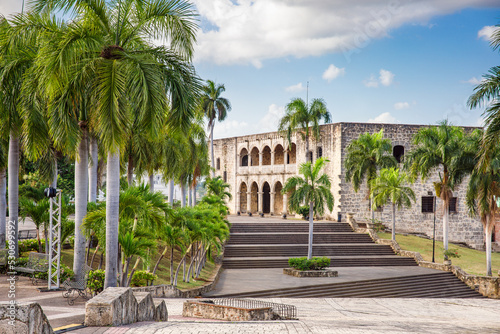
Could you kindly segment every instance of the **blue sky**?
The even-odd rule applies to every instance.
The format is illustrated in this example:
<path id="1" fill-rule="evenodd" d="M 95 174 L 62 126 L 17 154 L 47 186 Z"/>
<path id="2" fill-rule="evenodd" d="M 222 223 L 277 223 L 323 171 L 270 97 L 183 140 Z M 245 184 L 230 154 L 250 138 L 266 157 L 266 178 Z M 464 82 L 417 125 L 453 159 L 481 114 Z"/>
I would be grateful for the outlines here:
<path id="1" fill-rule="evenodd" d="M 294 97 L 306 98 L 306 87 L 309 82 L 309 98 L 324 98 L 334 121 L 433 124 L 445 118 L 458 125 L 480 125 L 482 110 L 468 110 L 465 103 L 475 86 L 491 66 L 500 65 L 498 51 L 493 51 L 487 38 L 495 25 L 500 23 L 500 0 L 360 0 L 354 1 L 334 0 L 193 0 L 200 14 L 200 28 L 194 63 L 201 78 L 225 84 L 226 91 L 223 95 L 231 101 L 232 110 L 224 122 L 215 124 L 215 138 L 274 131 L 286 105 Z M 0 0 L 0 13 L 7 15 L 20 10 L 22 0 Z"/>

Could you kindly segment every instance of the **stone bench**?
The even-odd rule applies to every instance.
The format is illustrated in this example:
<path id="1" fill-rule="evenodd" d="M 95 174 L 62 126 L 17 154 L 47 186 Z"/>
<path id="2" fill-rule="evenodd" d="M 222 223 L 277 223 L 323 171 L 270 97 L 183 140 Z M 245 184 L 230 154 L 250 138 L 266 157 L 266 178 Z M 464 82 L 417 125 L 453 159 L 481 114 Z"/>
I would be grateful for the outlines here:
<path id="1" fill-rule="evenodd" d="M 85 326 L 118 326 L 141 321 L 168 321 L 168 315 L 166 305 L 163 300 L 155 302 L 150 292 L 133 292 L 131 288 L 123 287 L 106 288 L 104 291 L 90 300 L 86 303 L 85 318 Z"/>
<path id="2" fill-rule="evenodd" d="M 0 302 L 0 333 L 5 334 L 29 333 L 46 334 L 53 334 L 53 330 L 47 318 L 39 304 L 35 302 L 10 304 L 9 302 Z"/>

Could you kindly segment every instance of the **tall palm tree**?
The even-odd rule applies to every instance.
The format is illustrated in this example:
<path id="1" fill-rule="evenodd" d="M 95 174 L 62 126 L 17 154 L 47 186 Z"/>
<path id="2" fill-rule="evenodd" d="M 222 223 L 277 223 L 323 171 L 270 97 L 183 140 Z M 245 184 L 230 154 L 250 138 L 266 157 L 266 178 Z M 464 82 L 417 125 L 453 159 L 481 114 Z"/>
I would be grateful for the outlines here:
<path id="1" fill-rule="evenodd" d="M 308 259 L 311 259 L 312 255 L 313 229 L 313 221 L 314 215 L 323 215 L 325 206 L 332 212 L 334 202 L 334 198 L 331 192 L 331 180 L 327 174 L 321 174 L 322 169 L 327 161 L 325 158 L 318 158 L 314 164 L 307 162 L 300 165 L 299 172 L 303 177 L 297 176 L 289 178 L 282 190 L 283 194 L 293 191 L 289 198 L 289 206 L 291 210 L 298 211 L 303 202 L 309 205 L 309 222 Z"/>
<path id="2" fill-rule="evenodd" d="M 344 164 L 346 171 L 346 182 L 352 182 L 355 191 L 357 193 L 362 183 L 366 180 L 367 190 L 367 197 L 370 202 L 371 218 L 374 222 L 374 212 L 370 197 L 372 180 L 377 176 L 377 170 L 381 168 L 389 168 L 397 166 L 397 160 L 392 156 L 392 145 L 390 139 L 384 139 L 383 128 L 377 133 L 371 134 L 367 133 L 361 134 L 357 139 L 352 141 L 346 148 L 347 152 Z"/>
<path id="3" fill-rule="evenodd" d="M 220 96 L 225 90 L 224 84 L 217 84 L 211 80 L 207 80 L 207 84 L 202 88 L 203 92 L 201 99 L 201 107 L 208 121 L 208 129 L 210 132 L 211 158 L 212 172 L 212 177 L 216 176 L 215 175 L 214 152 L 213 147 L 213 131 L 216 119 L 220 122 L 224 120 L 231 109 L 231 105 L 228 99 Z"/>
<path id="4" fill-rule="evenodd" d="M 440 168 L 439 175 L 440 180 L 434 183 L 434 187 L 436 192 L 436 196 L 440 197 L 443 203 L 443 239 L 444 249 L 448 250 L 449 212 L 449 206 L 450 200 L 453 196 L 453 191 L 458 184 L 460 184 L 469 171 L 456 161 L 464 160 L 464 153 L 468 152 L 464 144 L 466 143 L 463 129 L 450 125 L 447 120 L 440 122 L 438 126 L 426 127 L 420 129 L 414 136 L 412 142 L 414 146 L 410 152 L 405 156 L 405 167 L 409 170 L 411 179 L 416 179 L 419 175 L 424 182 L 436 168 Z"/>
<path id="5" fill-rule="evenodd" d="M 396 206 L 399 211 L 404 207 L 409 208 L 416 199 L 413 190 L 407 185 L 409 181 L 406 174 L 399 169 L 394 167 L 389 169 L 382 169 L 379 176 L 372 180 L 371 187 L 371 195 L 373 199 L 373 203 L 377 208 L 389 202 L 392 204 L 392 240 L 395 240 L 396 218 Z"/>
<path id="6" fill-rule="evenodd" d="M 97 116 L 94 122 L 102 144 L 107 154 L 106 233 L 106 270 L 105 287 L 117 286 L 118 258 L 118 224 L 119 204 L 120 152 L 124 145 L 135 114 L 139 114 L 140 127 L 146 129 L 151 137 L 155 137 L 159 133 L 167 104 L 168 92 L 188 92 L 196 80 L 193 67 L 188 63 L 192 56 L 196 29 L 194 6 L 182 0 L 158 0 L 154 1 L 126 0 L 114 2 L 75 0 L 35 0 L 33 8 L 38 12 L 50 10 L 61 10 L 74 13 L 74 18 L 68 25 L 68 33 L 65 37 L 68 45 L 64 66 L 68 77 L 80 87 L 88 86 L 91 104 Z M 154 37 L 169 41 L 169 46 L 155 47 L 149 43 Z M 176 111 L 185 112 L 185 108 L 177 108 Z M 184 94 L 177 94 L 181 100 Z"/>
<path id="7" fill-rule="evenodd" d="M 300 98 L 296 98 L 286 105 L 286 113 L 280 121 L 278 131 L 279 131 L 286 135 L 290 146 L 291 144 L 291 133 L 298 132 L 306 144 L 306 162 L 310 161 L 309 146 L 309 139 L 311 136 L 317 140 L 320 138 L 320 130 L 319 125 L 322 120 L 326 123 L 331 122 L 331 115 L 328 111 L 324 100 L 317 98 L 313 100 L 310 106 Z"/>
<path id="8" fill-rule="evenodd" d="M 7 172 L 6 174 L 7 166 L 7 145 L 6 141 L 0 138 L 0 249 L 5 248 L 6 244 L 6 211 L 7 207 L 6 198 Z"/>
<path id="9" fill-rule="evenodd" d="M 467 102 L 468 106 L 472 109 L 482 106 L 486 106 L 485 110 L 483 114 L 485 117 L 485 126 L 486 130 L 483 142 L 481 146 L 482 158 L 484 159 L 492 156 L 489 154 L 483 154 L 491 149 L 493 152 L 500 139 L 500 66 L 495 66 L 489 69 L 489 73 L 484 75 L 480 83 L 474 88 L 474 92 L 469 98 Z M 493 49 L 496 50 L 500 47 L 500 25 L 497 25 L 490 39 L 491 43 L 490 44 Z M 487 164 L 482 163 L 481 166 L 487 166 Z"/>
<path id="10" fill-rule="evenodd" d="M 499 212 L 497 202 L 500 197 L 500 148 L 496 145 L 486 152 L 487 156 L 482 159 L 484 165 L 478 164 L 472 173 L 468 184 L 466 196 L 466 202 L 471 216 L 479 215 L 481 221 L 483 225 L 485 235 L 486 251 L 487 276 L 492 276 L 491 259 L 492 234 L 496 221 L 496 216 Z"/>
<path id="11" fill-rule="evenodd" d="M 207 195 L 214 195 L 222 199 L 223 200 L 229 199 L 229 201 L 232 197 L 231 193 L 227 190 L 230 186 L 219 176 L 215 178 L 208 178 L 205 182 L 205 186 L 207 191 Z"/>

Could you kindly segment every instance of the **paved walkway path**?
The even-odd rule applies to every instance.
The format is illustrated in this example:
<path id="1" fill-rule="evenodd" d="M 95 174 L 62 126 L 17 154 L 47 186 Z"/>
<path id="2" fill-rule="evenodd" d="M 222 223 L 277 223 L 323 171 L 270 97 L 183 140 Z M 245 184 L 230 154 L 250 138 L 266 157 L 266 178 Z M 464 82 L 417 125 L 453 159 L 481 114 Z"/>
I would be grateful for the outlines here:
<path id="1" fill-rule="evenodd" d="M 246 333 L 250 334 L 263 333 L 399 333 L 500 333 L 500 300 L 483 299 L 479 300 L 439 299 L 328 299 L 323 298 L 303 299 L 272 298 L 261 300 L 297 305 L 299 321 L 237 322 L 209 321 L 201 319 L 185 318 L 181 317 L 183 299 L 166 299 L 169 316 L 169 321 L 165 323 L 141 323 L 113 328 L 86 328 L 70 332 L 83 334 L 144 333 L 152 334 L 231 333 Z"/>

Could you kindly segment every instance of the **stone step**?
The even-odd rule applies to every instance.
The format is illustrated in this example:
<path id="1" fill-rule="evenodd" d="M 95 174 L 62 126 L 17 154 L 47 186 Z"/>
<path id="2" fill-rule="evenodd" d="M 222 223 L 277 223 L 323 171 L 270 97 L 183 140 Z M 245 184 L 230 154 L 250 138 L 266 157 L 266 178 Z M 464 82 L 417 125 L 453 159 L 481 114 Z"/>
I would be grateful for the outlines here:
<path id="1" fill-rule="evenodd" d="M 265 290 L 213 296 L 221 298 L 265 298 L 274 297 L 297 298 L 312 298 L 316 297 L 327 298 L 344 298 L 348 297 L 365 298 L 484 298 L 479 293 L 471 289 L 450 272 L 432 274 L 418 275 L 349 282 L 324 284 L 280 289 Z"/>
<path id="2" fill-rule="evenodd" d="M 231 227 L 231 233 L 262 233 L 297 232 L 309 233 L 309 223 L 300 223 L 233 223 Z M 313 232 L 353 232 L 351 226 L 345 223 L 314 223 Z"/>
<path id="3" fill-rule="evenodd" d="M 239 244 L 308 244 L 308 233 L 235 233 L 235 234 L 231 234 L 227 243 L 228 245 Z M 344 233 L 314 233 L 313 240 L 313 244 L 338 243 L 373 243 L 373 239 L 367 234 L 352 233 L 346 232 Z"/>
<path id="4" fill-rule="evenodd" d="M 307 255 L 308 248 L 308 244 L 299 244 L 295 245 L 291 244 L 275 245 L 258 244 L 256 245 L 228 245 L 225 247 L 224 256 L 229 258 L 238 257 L 264 257 L 269 256 L 298 257 Z M 312 251 L 314 256 L 350 256 L 373 255 L 395 255 L 392 249 L 389 245 L 367 244 L 315 244 Z"/>

